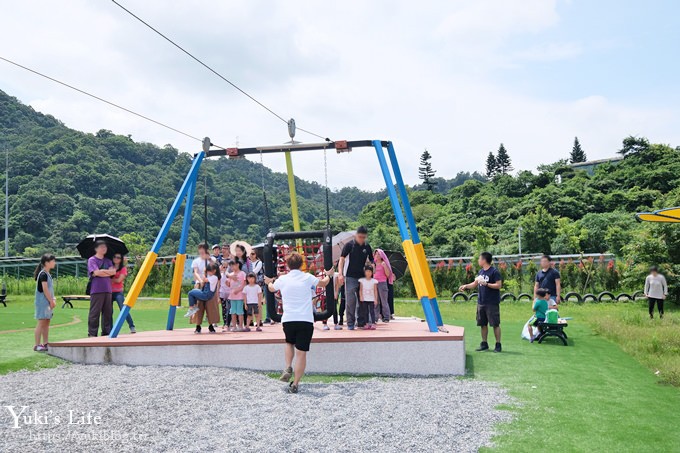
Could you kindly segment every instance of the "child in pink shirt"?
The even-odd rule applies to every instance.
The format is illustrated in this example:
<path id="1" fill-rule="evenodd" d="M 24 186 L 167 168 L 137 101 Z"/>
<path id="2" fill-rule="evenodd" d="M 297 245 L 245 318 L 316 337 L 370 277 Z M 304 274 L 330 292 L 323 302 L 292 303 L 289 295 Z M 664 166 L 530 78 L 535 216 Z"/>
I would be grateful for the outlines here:
<path id="1" fill-rule="evenodd" d="M 389 262 L 384 252 L 380 249 L 376 249 L 374 252 L 374 256 L 375 266 L 374 277 L 378 282 L 378 295 L 379 301 L 376 308 L 376 311 L 380 311 L 382 315 L 382 321 L 388 323 L 390 318 L 390 311 L 388 301 L 388 283 L 393 282 L 393 273 Z"/>

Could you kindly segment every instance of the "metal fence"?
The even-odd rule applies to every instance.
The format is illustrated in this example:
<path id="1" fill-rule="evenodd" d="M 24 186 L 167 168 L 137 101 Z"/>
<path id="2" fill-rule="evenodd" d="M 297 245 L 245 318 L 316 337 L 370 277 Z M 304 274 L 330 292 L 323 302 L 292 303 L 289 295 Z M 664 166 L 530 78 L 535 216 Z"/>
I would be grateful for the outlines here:
<path id="1" fill-rule="evenodd" d="M 40 258 L 9 258 L 7 259 L 0 259 L 0 276 L 5 279 L 8 278 L 14 278 L 18 279 L 32 277 L 37 266 L 40 262 Z M 57 280 L 60 276 L 77 277 L 87 277 L 87 261 L 79 256 L 65 256 L 56 258 L 56 267 L 53 273 L 53 277 Z M 157 265 L 171 265 L 174 257 L 170 256 L 166 257 L 159 257 L 157 261 Z M 134 262 L 130 262 L 129 267 L 134 267 Z"/>

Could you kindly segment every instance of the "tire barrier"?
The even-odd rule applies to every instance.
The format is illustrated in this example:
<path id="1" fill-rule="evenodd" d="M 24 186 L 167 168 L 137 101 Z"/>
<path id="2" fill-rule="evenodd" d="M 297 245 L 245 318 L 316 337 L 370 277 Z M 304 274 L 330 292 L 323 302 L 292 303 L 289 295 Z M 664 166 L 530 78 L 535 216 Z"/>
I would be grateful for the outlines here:
<path id="1" fill-rule="evenodd" d="M 567 302 L 575 302 L 580 304 L 586 302 L 619 302 L 634 301 L 645 296 L 642 291 L 638 291 L 632 294 L 625 293 L 621 293 L 617 295 L 607 290 L 596 295 L 592 293 L 588 293 L 583 296 L 576 292 L 568 292 L 562 297 L 562 301 Z M 524 300 L 532 302 L 534 297 L 528 293 L 520 293 L 518 296 L 513 293 L 505 293 L 501 295 L 501 301 L 515 301 L 519 302 Z M 465 302 L 478 300 L 478 293 L 474 292 L 469 295 L 463 292 L 457 292 L 452 295 L 451 302 Z"/>
<path id="2" fill-rule="evenodd" d="M 600 302 L 604 302 L 609 301 L 609 302 L 617 300 L 615 295 L 613 293 L 606 291 L 602 292 L 598 295 L 598 301 Z"/>
<path id="3" fill-rule="evenodd" d="M 458 300 L 458 298 L 462 298 L 462 301 L 468 301 L 469 299 L 468 295 L 466 293 L 462 292 L 457 292 L 453 294 L 452 298 L 452 302 L 457 302 Z"/>
<path id="4" fill-rule="evenodd" d="M 582 299 L 584 303 L 585 302 L 591 301 L 594 302 L 598 302 L 598 297 L 591 293 L 588 293 L 584 295 Z"/>
<path id="5" fill-rule="evenodd" d="M 575 302 L 580 303 L 584 302 L 580 294 L 575 292 L 568 292 L 563 298 L 564 301 L 571 301 L 573 297 L 574 299 L 575 297 Z"/>
<path id="6" fill-rule="evenodd" d="M 632 296 L 633 300 L 637 300 L 639 298 L 643 298 L 644 296 L 644 292 L 642 291 L 636 291 Z"/>
<path id="7" fill-rule="evenodd" d="M 533 300 L 533 296 L 527 293 L 521 293 L 517 296 L 516 300 L 518 301 L 522 301 L 523 298 L 525 298 L 530 302 L 534 301 Z"/>

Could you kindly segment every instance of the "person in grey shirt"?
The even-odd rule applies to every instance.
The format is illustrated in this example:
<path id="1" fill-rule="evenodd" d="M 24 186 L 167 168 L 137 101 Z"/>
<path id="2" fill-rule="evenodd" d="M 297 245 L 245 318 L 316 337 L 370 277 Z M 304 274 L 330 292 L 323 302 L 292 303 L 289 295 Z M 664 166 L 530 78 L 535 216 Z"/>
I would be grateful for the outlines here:
<path id="1" fill-rule="evenodd" d="M 648 304 L 650 319 L 653 319 L 654 306 L 657 305 L 660 318 L 663 318 L 664 312 L 664 301 L 668 294 L 668 288 L 666 280 L 664 276 L 658 273 L 658 269 L 655 265 L 650 268 L 650 274 L 646 277 L 644 290 L 644 294 L 648 299 Z"/>

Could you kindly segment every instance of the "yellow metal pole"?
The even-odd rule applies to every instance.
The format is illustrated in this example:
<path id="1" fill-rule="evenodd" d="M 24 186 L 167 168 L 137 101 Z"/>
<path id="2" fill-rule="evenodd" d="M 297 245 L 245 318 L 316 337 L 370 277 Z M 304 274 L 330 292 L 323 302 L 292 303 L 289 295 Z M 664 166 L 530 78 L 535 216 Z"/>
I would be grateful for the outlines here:
<path id="1" fill-rule="evenodd" d="M 285 155 L 287 174 L 291 205 L 291 209 L 293 224 L 293 230 L 296 232 L 300 232 L 301 228 L 300 224 L 296 191 L 292 161 L 291 152 L 285 152 Z M 304 254 L 301 239 L 296 239 L 296 250 L 304 256 Z M 306 272 L 306 258 L 303 262 L 302 270 Z"/>
<path id="2" fill-rule="evenodd" d="M 301 230 L 300 225 L 297 200 L 296 191 L 293 168 L 292 165 L 292 158 L 290 152 L 285 152 L 286 166 L 287 170 L 288 182 L 290 196 L 292 217 L 293 223 L 293 227 L 295 232 L 299 232 Z"/>

